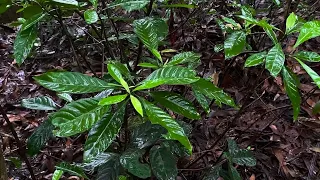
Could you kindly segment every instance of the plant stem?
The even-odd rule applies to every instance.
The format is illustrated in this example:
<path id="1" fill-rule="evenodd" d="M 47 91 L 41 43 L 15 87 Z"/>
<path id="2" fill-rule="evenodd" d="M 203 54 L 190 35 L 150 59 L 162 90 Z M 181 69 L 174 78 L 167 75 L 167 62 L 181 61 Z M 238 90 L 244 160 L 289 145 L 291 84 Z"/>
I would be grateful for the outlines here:
<path id="1" fill-rule="evenodd" d="M 138 65 L 142 55 L 143 45 L 143 43 L 141 41 L 140 39 L 138 49 L 137 58 L 134 64 L 133 70 L 136 71 L 137 71 L 137 65 Z M 146 11 L 146 16 L 150 16 L 152 9 L 152 5 L 153 7 L 154 0 L 150 0 L 150 2 L 148 6 L 147 13 Z"/>
<path id="2" fill-rule="evenodd" d="M 14 127 L 10 121 L 3 107 L 0 104 L 0 112 L 7 124 L 17 144 L 18 148 L 19 151 L 18 151 L 21 158 L 26 164 L 28 170 L 29 170 L 31 177 L 32 180 L 36 180 L 36 178 L 33 171 L 32 167 L 26 155 L 24 146 L 22 146 L 22 144 L 14 128 Z"/>

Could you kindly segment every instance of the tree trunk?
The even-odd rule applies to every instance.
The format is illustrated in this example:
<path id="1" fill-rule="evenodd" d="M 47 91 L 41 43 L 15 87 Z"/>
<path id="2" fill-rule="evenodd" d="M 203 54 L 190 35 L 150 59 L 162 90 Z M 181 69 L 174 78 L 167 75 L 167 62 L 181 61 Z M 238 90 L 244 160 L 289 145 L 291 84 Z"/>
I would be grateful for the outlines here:
<path id="1" fill-rule="evenodd" d="M 0 146 L 0 180 L 8 180 L 7 174 L 7 170 L 5 165 L 5 161 L 2 151 L 2 150 Z"/>

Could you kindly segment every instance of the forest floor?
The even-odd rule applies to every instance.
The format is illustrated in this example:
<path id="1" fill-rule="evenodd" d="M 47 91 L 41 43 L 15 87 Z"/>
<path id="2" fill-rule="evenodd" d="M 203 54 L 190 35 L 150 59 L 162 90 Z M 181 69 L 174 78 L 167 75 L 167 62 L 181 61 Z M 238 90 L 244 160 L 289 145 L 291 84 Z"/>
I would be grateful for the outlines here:
<path id="1" fill-rule="evenodd" d="M 257 160 L 257 165 L 253 167 L 239 167 L 238 169 L 244 179 L 280 180 L 285 179 L 320 179 L 319 173 L 320 161 L 320 116 L 312 114 L 312 107 L 320 100 L 320 91 L 298 64 L 291 64 L 301 81 L 300 89 L 302 98 L 302 109 L 298 121 L 293 122 L 291 104 L 285 92 L 281 78 L 271 78 L 268 72 L 263 71 L 263 67 L 248 69 L 243 67 L 246 56 L 239 55 L 234 61 L 225 61 L 223 52 L 213 52 L 214 46 L 224 41 L 217 25 L 211 23 L 212 19 L 206 18 L 195 26 L 187 24 L 177 32 L 172 49 L 179 49 L 192 50 L 202 54 L 202 63 L 198 73 L 207 77 L 212 76 L 218 82 L 220 87 L 233 96 L 238 104 L 246 104 L 247 108 L 241 114 L 234 109 L 226 107 L 220 108 L 213 105 L 209 116 L 204 116 L 202 120 L 191 123 L 193 128 L 191 139 L 194 150 L 191 157 L 180 159 L 178 163 L 179 173 L 179 178 L 188 180 L 199 179 L 208 168 L 216 163 L 221 154 L 226 148 L 226 139 L 231 137 L 236 139 L 240 147 L 250 147 Z M 64 43 L 63 37 L 58 36 L 49 38 L 32 58 L 28 59 L 25 64 L 19 67 L 12 58 L 13 48 L 13 43 L 16 33 L 0 28 L 0 104 L 5 107 L 7 115 L 13 124 L 20 139 L 24 145 L 27 139 L 46 117 L 47 113 L 26 109 L 20 106 L 21 99 L 44 95 L 49 96 L 58 103 L 62 103 L 56 94 L 41 87 L 31 78 L 50 69 L 65 69 L 78 71 L 73 59 L 72 51 Z M 29 158 L 38 179 L 50 179 L 57 163 L 63 161 L 80 162 L 82 157 L 84 136 L 79 136 L 74 138 L 57 138 L 50 140 L 45 148 L 37 155 Z M 9 176 L 13 179 L 28 179 L 29 173 L 23 162 L 20 168 L 16 143 L 8 127 L 1 117 L 0 122 L 0 135 L 3 149 L 9 170 Z M 308 50 L 320 53 L 320 39 L 314 39 L 302 45 L 301 49 Z M 287 39 L 286 48 L 291 48 L 295 39 Z M 320 73 L 320 64 L 316 63 L 311 66 L 316 72 Z M 100 60 L 95 61 L 93 56 L 91 63 L 100 67 Z M 55 35 L 55 30 L 51 32 L 43 33 L 42 37 L 48 34 Z M 248 92 L 253 89 L 253 96 L 247 97 Z M 252 88 L 254 81 L 259 81 L 258 86 Z M 67 179 L 79 179 L 73 175 Z"/>

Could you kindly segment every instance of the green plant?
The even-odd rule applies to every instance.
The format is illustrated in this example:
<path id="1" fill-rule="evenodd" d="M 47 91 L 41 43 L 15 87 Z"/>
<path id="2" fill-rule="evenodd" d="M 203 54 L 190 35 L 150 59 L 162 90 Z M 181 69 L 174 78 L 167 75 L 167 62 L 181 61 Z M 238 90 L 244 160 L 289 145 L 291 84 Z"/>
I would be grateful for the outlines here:
<path id="1" fill-rule="evenodd" d="M 126 58 L 126 54 L 120 49 L 119 58 L 114 57 L 106 62 L 108 72 L 101 79 L 76 72 L 58 71 L 47 72 L 34 78 L 37 83 L 50 90 L 56 92 L 59 97 L 67 102 L 61 109 L 49 96 L 37 97 L 23 100 L 21 106 L 32 109 L 53 111 L 28 140 L 27 145 L 29 155 L 35 155 L 52 136 L 68 137 L 88 132 L 84 146 L 83 163 L 76 164 L 60 163 L 57 167 L 52 179 L 59 179 L 64 172 L 86 178 L 96 175 L 96 179 L 115 179 L 129 177 L 147 178 L 154 175 L 159 179 L 174 179 L 177 175 L 176 161 L 178 157 L 192 154 L 192 146 L 188 138 L 190 128 L 187 120 L 197 120 L 201 118 L 200 114 L 191 101 L 176 93 L 157 89 L 161 85 L 174 85 L 185 86 L 186 89 L 191 88 L 195 98 L 208 114 L 210 101 L 214 100 L 220 106 L 224 104 L 237 108 L 232 98 L 211 82 L 198 76 L 194 69 L 200 64 L 200 55 L 192 52 L 183 52 L 165 60 L 157 48 L 163 43 L 168 33 L 168 26 L 164 18 L 149 16 L 154 1 L 125 1 L 119 0 L 109 4 L 107 9 L 120 6 L 129 11 L 143 9 L 148 3 L 147 16 L 133 21 L 133 37 L 138 38 L 138 54 L 138 59 L 133 62 L 133 67 Z M 37 38 L 37 24 L 46 19 L 57 19 L 63 31 L 70 39 L 70 46 L 74 45 L 65 25 L 61 16 L 71 12 L 75 12 L 81 15 L 81 11 L 85 11 L 83 17 L 86 22 L 100 38 L 105 40 L 105 47 L 110 47 L 109 41 L 105 33 L 98 30 L 94 24 L 99 22 L 103 26 L 105 22 L 100 15 L 97 1 L 89 1 L 93 4 L 88 9 L 86 3 L 81 3 L 74 0 L 55 0 L 40 2 L 36 1 L 28 2 L 19 2 L 23 7 L 21 11 L 31 8 L 33 12 L 37 7 L 39 12 L 21 21 L 22 25 L 15 42 L 14 55 L 18 64 L 22 64 L 30 53 Z M 141 62 L 142 49 L 144 45 L 156 59 L 148 58 L 146 62 Z M 167 113 L 168 110 L 184 117 L 183 120 L 177 120 Z M 186 4 L 165 4 L 164 7 L 191 7 Z M 70 94 L 82 94 L 87 98 L 75 99 Z M 130 37 L 116 33 L 120 48 L 120 39 Z M 152 69 L 148 76 L 144 71 L 138 71 L 138 66 L 144 70 Z M 111 56 L 115 55 L 111 48 L 107 48 Z M 104 17 L 110 20 L 112 25 L 113 20 L 108 17 Z"/>
<path id="2" fill-rule="evenodd" d="M 311 62 L 320 62 L 320 55 L 314 52 L 302 51 L 297 51 L 296 48 L 304 42 L 315 37 L 320 36 L 320 21 L 315 20 L 306 22 L 301 18 L 292 12 L 287 18 L 285 24 L 284 29 L 279 29 L 268 23 L 268 19 L 262 19 L 258 20 L 254 16 L 256 10 L 248 6 L 236 5 L 235 6 L 240 8 L 241 12 L 240 12 L 234 16 L 240 20 L 244 20 L 243 25 L 241 25 L 231 18 L 226 18 L 218 19 L 217 21 L 223 31 L 227 33 L 227 36 L 224 45 L 225 59 L 230 59 L 242 53 L 247 53 L 251 55 L 246 59 L 244 67 L 251 67 L 265 64 L 265 69 L 269 71 L 271 76 L 275 78 L 281 75 L 287 95 L 291 101 L 293 108 L 293 119 L 297 120 L 300 110 L 301 99 L 299 91 L 299 80 L 296 74 L 293 73 L 291 68 L 285 63 L 289 61 L 291 62 L 295 60 L 300 63 L 300 64 L 310 76 L 317 86 L 320 87 L 320 77 L 317 73 L 304 63 L 304 61 Z M 283 47 L 283 40 L 289 36 L 296 32 L 300 32 L 298 38 L 291 52 L 284 52 Z M 256 50 L 252 50 L 252 46 L 259 44 L 254 41 L 258 33 L 262 33 L 262 37 L 266 34 L 272 42 L 272 46 L 261 48 L 257 47 Z M 255 43 L 253 44 L 248 43 L 252 38 Z M 230 24 L 233 26 L 226 26 L 226 24 Z M 279 32 L 279 36 L 275 31 Z M 264 39 L 260 37 L 259 40 Z M 259 29 L 262 28 L 263 32 Z"/>
<path id="3" fill-rule="evenodd" d="M 215 180 L 220 178 L 218 177 L 223 177 L 223 179 L 229 180 L 240 180 L 242 179 L 239 173 L 235 167 L 234 167 L 233 163 L 242 166 L 247 166 L 251 167 L 256 165 L 256 160 L 250 150 L 246 149 L 240 149 L 237 145 L 235 141 L 229 138 L 228 143 L 228 152 L 224 152 L 224 157 L 226 158 L 227 164 L 227 170 L 223 169 L 222 164 L 220 165 L 213 166 L 208 173 L 203 179 L 204 180 Z"/>

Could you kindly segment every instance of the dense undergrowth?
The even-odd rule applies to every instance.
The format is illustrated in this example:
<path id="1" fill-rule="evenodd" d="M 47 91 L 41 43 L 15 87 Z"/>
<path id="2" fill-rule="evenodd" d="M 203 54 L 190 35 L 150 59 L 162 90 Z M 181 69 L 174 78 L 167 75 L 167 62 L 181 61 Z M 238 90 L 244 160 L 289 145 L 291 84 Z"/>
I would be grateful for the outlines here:
<path id="1" fill-rule="evenodd" d="M 21 143 L 18 136 L 14 134 L 21 158 L 26 164 L 32 180 L 37 178 L 27 156 L 35 156 L 45 147 L 48 141 L 57 137 L 64 138 L 84 137 L 82 160 L 59 162 L 51 178 L 55 180 L 72 175 L 88 179 L 175 179 L 182 176 L 181 167 L 188 168 L 202 159 L 207 153 L 215 148 L 235 126 L 235 122 L 244 114 L 253 102 L 249 100 L 261 82 L 260 76 L 267 74 L 268 78 L 281 82 L 283 91 L 291 102 L 290 122 L 298 121 L 305 98 L 300 91 L 300 82 L 298 66 L 305 71 L 316 86 L 320 88 L 320 77 L 311 65 L 320 61 L 320 55 L 312 51 L 299 50 L 303 43 L 320 35 L 320 21 L 303 16 L 307 4 L 299 1 L 275 1 L 265 2 L 260 6 L 259 1 L 242 2 L 234 1 L 219 2 L 225 10 L 214 8 L 217 2 L 191 1 L 117 0 L 112 2 L 92 0 L 87 1 L 65 0 L 36 1 L 15 1 L 5 0 L 0 3 L 1 14 L 12 7 L 18 7 L 21 16 L 8 26 L 19 29 L 14 42 L 13 55 L 16 65 L 23 66 L 39 54 L 44 52 L 45 40 L 51 40 L 45 35 L 55 27 L 60 44 L 66 44 L 74 61 L 67 69 L 51 69 L 32 78 L 41 86 L 56 93 L 59 103 L 49 96 L 40 96 L 22 99 L 21 107 L 48 112 L 46 119 L 27 140 L 27 152 Z M 251 147 L 239 148 L 235 141 L 238 137 L 230 136 L 224 149 L 215 160 L 197 174 L 197 179 L 243 179 L 243 173 L 238 173 L 239 165 L 249 169 L 257 164 L 253 151 L 260 151 Z M 192 28 L 196 28 L 201 16 L 211 18 L 224 40 L 209 48 L 210 52 L 223 53 L 224 57 L 220 57 L 223 61 L 224 67 L 218 76 L 214 75 L 206 76 L 209 67 L 203 63 L 205 54 L 201 48 L 179 46 L 178 41 L 187 42 L 188 38 L 179 37 L 179 31 L 183 31 L 186 23 Z M 195 127 L 195 122 L 205 119 L 218 110 L 231 107 L 236 112 L 214 142 L 200 155 L 194 157 L 195 149 L 190 138 Z M 225 81 L 235 63 L 247 72 L 257 71 L 255 77 L 247 80 L 246 93 L 240 102 L 235 96 L 225 92 L 221 86 L 226 87 Z M 276 22 L 274 17 L 277 10 L 282 10 L 283 22 Z M 7 124 L 13 126 L 2 107 L 2 114 Z M 312 111 L 315 116 L 319 110 L 319 105 L 314 103 Z M 186 164 L 181 166 L 177 162 L 192 156 Z M 288 39 L 296 37 L 295 43 L 288 45 Z M 188 13 L 188 15 L 180 17 L 178 13 Z M 181 17 L 179 25 L 174 21 Z"/>

